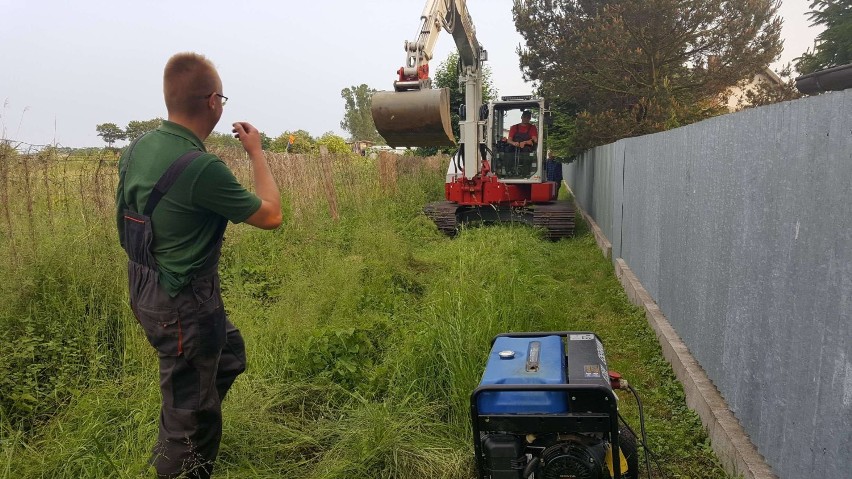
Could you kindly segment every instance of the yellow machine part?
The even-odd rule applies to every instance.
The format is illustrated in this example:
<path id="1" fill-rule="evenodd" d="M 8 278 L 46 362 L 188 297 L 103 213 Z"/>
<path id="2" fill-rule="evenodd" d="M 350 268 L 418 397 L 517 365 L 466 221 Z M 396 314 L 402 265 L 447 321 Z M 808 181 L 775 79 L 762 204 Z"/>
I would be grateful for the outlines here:
<path id="1" fill-rule="evenodd" d="M 377 130 L 390 147 L 411 147 L 450 146 L 456 144 L 450 121 L 449 90 L 446 88 L 436 89 L 405 91 L 400 92 L 382 91 L 373 94 L 372 98 L 371 113 Z"/>
<path id="2" fill-rule="evenodd" d="M 613 473 L 612 450 L 611 445 L 607 445 L 605 458 L 608 469 L 611 476 Z M 621 449 L 619 448 L 620 469 L 622 477 L 628 470 L 628 464 L 626 458 L 623 453 Z"/>

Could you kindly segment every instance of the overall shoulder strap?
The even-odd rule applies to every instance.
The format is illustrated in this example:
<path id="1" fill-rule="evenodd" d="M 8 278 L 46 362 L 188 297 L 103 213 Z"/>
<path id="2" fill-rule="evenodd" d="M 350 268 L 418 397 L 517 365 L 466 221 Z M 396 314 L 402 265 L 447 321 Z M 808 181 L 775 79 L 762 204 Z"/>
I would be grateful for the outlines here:
<path id="1" fill-rule="evenodd" d="M 155 185 L 147 201 L 143 214 L 146 216 L 150 216 L 162 198 L 169 190 L 190 163 L 196 158 L 205 152 L 197 150 L 193 150 L 184 154 L 171 164 Z"/>

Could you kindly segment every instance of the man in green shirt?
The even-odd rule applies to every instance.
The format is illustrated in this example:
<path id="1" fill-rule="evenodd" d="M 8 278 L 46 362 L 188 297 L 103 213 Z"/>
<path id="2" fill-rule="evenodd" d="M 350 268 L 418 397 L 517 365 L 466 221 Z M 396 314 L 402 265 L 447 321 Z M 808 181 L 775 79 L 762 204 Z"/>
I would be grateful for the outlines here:
<path id="1" fill-rule="evenodd" d="M 203 143 L 220 119 L 226 99 L 220 77 L 211 62 L 197 53 L 180 53 L 169 59 L 164 72 L 164 95 L 169 118 L 156 130 L 134 141 L 119 161 L 120 177 L 116 197 L 119 240 L 129 256 L 128 273 L 131 308 L 158 354 L 162 400 L 158 438 L 152 459 L 159 478 L 210 478 L 222 433 L 221 402 L 234 380 L 245 368 L 245 347 L 239 331 L 228 320 L 222 303 L 217 267 L 223 234 L 228 222 L 249 224 L 262 229 L 274 229 L 281 225 L 280 194 L 265 159 L 258 130 L 246 122 L 233 123 L 233 130 L 252 162 L 256 195 L 246 190 L 217 156 L 206 152 Z"/>

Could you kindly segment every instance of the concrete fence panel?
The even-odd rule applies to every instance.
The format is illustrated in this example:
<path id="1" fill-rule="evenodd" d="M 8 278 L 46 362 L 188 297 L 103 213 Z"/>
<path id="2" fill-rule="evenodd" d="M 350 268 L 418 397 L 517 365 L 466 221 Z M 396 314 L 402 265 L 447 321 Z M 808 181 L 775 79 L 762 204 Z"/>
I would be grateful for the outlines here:
<path id="1" fill-rule="evenodd" d="M 626 140 L 593 149 L 565 168 L 567 181 L 582 208 L 594 218 L 613 244 L 613 259 L 624 259 L 712 380 L 761 453 L 781 478 L 846 477 L 852 469 L 852 252 L 852 89 L 738 112 L 666 132 Z"/>

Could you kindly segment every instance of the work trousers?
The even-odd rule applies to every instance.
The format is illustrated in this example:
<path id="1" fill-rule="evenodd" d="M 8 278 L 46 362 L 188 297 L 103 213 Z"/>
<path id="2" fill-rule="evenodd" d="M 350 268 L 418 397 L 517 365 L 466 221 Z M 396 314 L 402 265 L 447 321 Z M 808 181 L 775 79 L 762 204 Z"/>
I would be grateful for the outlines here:
<path id="1" fill-rule="evenodd" d="M 152 462 L 159 478 L 174 478 L 205 479 L 211 477 L 222 434 L 221 403 L 237 376 L 245 370 L 245 346 L 240 332 L 228 320 L 222 302 L 218 273 L 214 270 L 196 278 L 175 297 L 170 297 L 158 283 L 156 271 L 131 261 L 129 265 L 129 274 L 131 307 L 148 340 L 158 353 L 161 397 L 162 396 L 158 439 L 153 449 Z"/>

